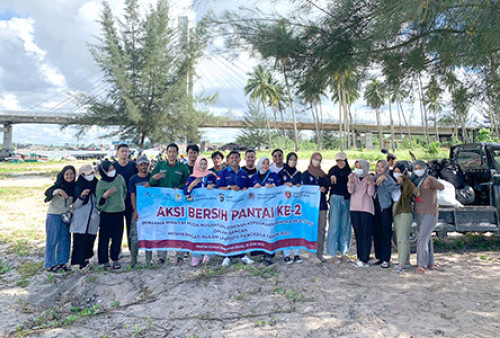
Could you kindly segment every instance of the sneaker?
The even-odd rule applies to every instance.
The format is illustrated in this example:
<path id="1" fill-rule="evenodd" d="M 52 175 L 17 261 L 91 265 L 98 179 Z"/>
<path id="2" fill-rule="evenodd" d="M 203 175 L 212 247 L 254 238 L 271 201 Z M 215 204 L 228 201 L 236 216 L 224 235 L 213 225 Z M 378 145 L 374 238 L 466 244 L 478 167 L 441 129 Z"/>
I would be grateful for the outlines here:
<path id="1" fill-rule="evenodd" d="M 206 264 L 210 261 L 210 257 L 206 255 L 204 255 L 202 262 L 202 264 Z"/>
<path id="2" fill-rule="evenodd" d="M 224 267 L 229 267 L 231 265 L 231 261 L 229 257 L 225 257 L 223 260 L 222 265 Z"/>
<path id="3" fill-rule="evenodd" d="M 284 260 L 285 264 L 290 265 L 294 263 L 294 259 L 293 261 L 290 257 L 285 257 Z"/>
<path id="4" fill-rule="evenodd" d="M 197 257 L 192 257 L 190 264 L 191 267 L 196 267 L 200 264 L 201 260 L 201 258 Z"/>
<path id="5" fill-rule="evenodd" d="M 299 255 L 295 255 L 294 258 L 294 262 L 298 264 L 300 264 L 304 261 L 302 259 Z"/>
<path id="6" fill-rule="evenodd" d="M 251 265 L 255 263 L 252 259 L 245 255 L 245 256 L 241 258 L 241 260 L 244 264 L 249 265 Z"/>
<path id="7" fill-rule="evenodd" d="M 369 267 L 370 265 L 361 261 L 357 261 L 356 265 L 355 265 L 356 267 L 365 268 Z"/>

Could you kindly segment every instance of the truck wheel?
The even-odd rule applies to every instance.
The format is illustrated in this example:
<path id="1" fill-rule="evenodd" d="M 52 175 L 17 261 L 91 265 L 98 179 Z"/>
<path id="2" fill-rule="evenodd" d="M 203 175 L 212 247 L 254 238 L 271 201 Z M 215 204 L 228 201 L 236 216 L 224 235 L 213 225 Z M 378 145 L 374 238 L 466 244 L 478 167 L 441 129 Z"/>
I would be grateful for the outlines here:
<path id="1" fill-rule="evenodd" d="M 409 238 L 410 250 L 411 253 L 415 253 L 416 252 L 418 237 L 418 228 L 416 227 L 412 227 Z M 392 242 L 393 247 L 396 249 L 397 249 L 397 238 L 396 233 L 397 232 L 393 231 Z"/>
<path id="2" fill-rule="evenodd" d="M 437 231 L 436 234 L 437 232 L 437 237 L 441 240 L 443 240 L 447 238 L 447 231 Z"/>

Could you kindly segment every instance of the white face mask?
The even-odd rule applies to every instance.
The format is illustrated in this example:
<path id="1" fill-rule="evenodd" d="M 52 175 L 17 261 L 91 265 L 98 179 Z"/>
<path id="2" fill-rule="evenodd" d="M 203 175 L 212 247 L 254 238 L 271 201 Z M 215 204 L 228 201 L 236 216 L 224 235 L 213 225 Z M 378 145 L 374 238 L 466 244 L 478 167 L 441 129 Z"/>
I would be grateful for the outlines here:
<path id="1" fill-rule="evenodd" d="M 416 176 L 421 177 L 424 175 L 425 171 L 424 169 L 418 169 L 420 170 L 416 170 L 412 171 L 414 172 Z"/>
<path id="2" fill-rule="evenodd" d="M 395 179 L 399 179 L 402 175 L 402 173 L 394 173 L 393 175 Z"/>
<path id="3" fill-rule="evenodd" d="M 359 176 L 363 175 L 364 171 L 363 169 L 355 168 L 354 170 L 354 174 L 359 177 Z"/>
<path id="4" fill-rule="evenodd" d="M 116 170 L 114 170 L 110 172 L 106 172 L 106 174 L 108 177 L 113 178 L 116 174 Z"/>
<path id="5" fill-rule="evenodd" d="M 84 178 L 88 181 L 90 182 L 93 181 L 93 180 L 95 176 L 96 175 L 92 174 L 90 175 L 84 175 Z"/>

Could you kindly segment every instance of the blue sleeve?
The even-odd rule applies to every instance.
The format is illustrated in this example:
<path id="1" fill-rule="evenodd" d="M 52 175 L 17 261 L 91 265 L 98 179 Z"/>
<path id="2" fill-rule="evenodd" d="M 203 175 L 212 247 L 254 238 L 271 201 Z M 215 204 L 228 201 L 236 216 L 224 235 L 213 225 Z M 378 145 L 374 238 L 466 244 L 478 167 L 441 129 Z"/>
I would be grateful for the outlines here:
<path id="1" fill-rule="evenodd" d="M 213 184 L 217 184 L 217 176 L 215 175 L 209 175 L 207 179 L 207 185 Z"/>
<path id="2" fill-rule="evenodd" d="M 260 183 L 259 180 L 258 174 L 255 175 L 251 177 L 253 178 L 250 179 L 251 187 L 253 187 L 258 183 Z"/>
<path id="3" fill-rule="evenodd" d="M 136 177 L 135 175 L 131 177 L 128 183 L 128 190 L 130 194 L 136 194 Z"/>
<path id="4" fill-rule="evenodd" d="M 183 189 L 183 191 L 185 195 L 188 195 L 193 191 L 189 192 L 188 193 L 188 188 L 192 181 L 193 182 L 195 179 L 195 177 L 193 177 L 189 176 L 186 181 L 185 185 Z"/>
<path id="5" fill-rule="evenodd" d="M 299 172 L 299 174 L 297 174 L 293 177 L 292 182 L 293 185 L 302 184 L 302 173 Z"/>
<path id="6" fill-rule="evenodd" d="M 276 186 L 280 186 L 282 184 L 279 175 L 275 174 L 274 173 L 275 178 L 274 176 L 275 184 Z"/>
<path id="7" fill-rule="evenodd" d="M 219 178 L 217 181 L 216 187 L 219 188 L 228 186 L 226 184 L 226 178 L 225 180 L 226 173 L 226 169 L 225 169 L 220 173 Z"/>
<path id="8" fill-rule="evenodd" d="M 311 185 L 309 179 L 310 174 L 306 171 L 302 174 L 302 184 L 305 185 Z"/>

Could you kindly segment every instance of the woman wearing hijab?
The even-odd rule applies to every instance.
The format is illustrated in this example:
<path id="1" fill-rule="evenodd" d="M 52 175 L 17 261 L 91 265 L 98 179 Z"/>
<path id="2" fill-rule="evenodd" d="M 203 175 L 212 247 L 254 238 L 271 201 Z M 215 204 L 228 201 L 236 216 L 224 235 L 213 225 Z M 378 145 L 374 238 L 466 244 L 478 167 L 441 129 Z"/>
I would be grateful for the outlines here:
<path id="1" fill-rule="evenodd" d="M 328 173 L 327 178 L 330 184 L 330 191 L 329 202 L 330 206 L 329 217 L 329 227 L 327 239 L 327 252 L 333 257 L 333 263 L 338 264 L 341 262 L 347 263 L 349 260 L 346 255 L 350 247 L 352 232 L 350 217 L 350 195 L 347 189 L 348 176 L 350 175 L 351 169 L 348 164 L 347 155 L 343 152 L 338 152 L 335 157 L 337 164 L 331 168 Z M 341 257 L 336 256 L 338 250 L 340 253 Z"/>
<path id="2" fill-rule="evenodd" d="M 318 244 L 317 257 L 322 262 L 326 261 L 323 256 L 325 235 L 326 220 L 326 216 L 328 208 L 326 200 L 326 196 L 329 186 L 326 173 L 321 168 L 322 155 L 318 152 L 314 152 L 311 157 L 310 163 L 307 170 L 302 175 L 302 185 L 313 185 L 318 186 L 321 192 L 320 207 L 318 230 Z"/>
<path id="3" fill-rule="evenodd" d="M 283 169 L 278 173 L 281 183 L 290 187 L 295 186 L 300 187 L 302 182 L 302 173 L 296 169 L 298 158 L 296 152 L 289 152 L 286 157 L 286 162 Z M 292 259 L 290 256 L 292 252 L 292 249 L 287 249 L 283 251 L 285 264 L 290 264 L 297 263 L 299 264 L 303 262 L 302 258 L 300 256 L 300 249 L 293 249 L 294 258 Z"/>
<path id="4" fill-rule="evenodd" d="M 71 264 L 74 265 L 78 264 L 81 270 L 88 268 L 90 259 L 93 255 L 93 249 L 99 225 L 99 213 L 96 207 L 96 187 L 98 181 L 92 166 L 87 164 L 81 167 L 79 171 L 79 176 L 76 183 L 75 192 L 75 200 L 73 203 L 73 215 L 70 228 L 70 231 L 73 235 L 73 247 L 71 259 Z"/>
<path id="5" fill-rule="evenodd" d="M 258 188 L 262 187 L 269 188 L 275 187 L 280 185 L 280 179 L 278 175 L 270 170 L 270 159 L 266 156 L 262 156 L 259 160 L 257 164 L 257 173 L 251 177 L 251 183 L 253 187 Z M 270 254 L 263 251 L 254 251 L 249 255 L 253 256 L 262 255 L 265 257 L 266 263 L 268 266 L 274 264 L 272 258 L 274 258 L 276 254 Z"/>
<path id="6" fill-rule="evenodd" d="M 373 197 L 375 190 L 373 177 L 369 173 L 370 165 L 368 161 L 362 159 L 355 162 L 354 172 L 349 175 L 347 185 L 348 191 L 351 195 L 350 204 L 350 209 L 351 221 L 355 232 L 357 255 L 357 261 L 356 266 L 361 267 L 368 267 L 369 255 L 370 256 L 374 216 L 375 213 Z"/>
<path id="7" fill-rule="evenodd" d="M 393 210 L 393 223 L 397 239 L 398 263 L 394 268 L 395 271 L 400 272 L 404 272 L 406 269 L 405 265 L 409 262 L 410 253 L 409 238 L 413 220 L 412 207 L 412 197 L 416 187 L 415 186 L 408 175 L 408 171 L 404 163 L 399 162 L 394 166 L 393 175 L 400 188 L 399 198 L 395 199 Z"/>
<path id="8" fill-rule="evenodd" d="M 127 195 L 127 191 L 125 181 L 121 175 L 117 174 L 114 165 L 109 160 L 104 160 L 99 167 L 99 173 L 101 177 L 96 187 L 96 192 L 97 208 L 100 212 L 99 240 L 98 241 L 98 260 L 99 264 L 103 264 L 106 270 L 113 269 L 121 269 L 121 265 L 119 262 L 119 256 L 121 248 L 124 226 L 124 221 L 125 199 Z M 112 266 L 109 262 L 109 255 L 114 264 Z M 111 247 L 109 243 L 111 240 Z"/>
<path id="9" fill-rule="evenodd" d="M 73 166 L 65 166 L 58 174 L 55 183 L 45 191 L 45 203 L 50 202 L 46 218 L 46 242 L 44 263 L 44 267 L 50 271 L 55 272 L 63 270 L 66 271 L 72 270 L 66 265 L 69 261 L 71 241 L 71 236 L 69 230 L 69 225 L 71 221 L 71 216 L 70 212 L 75 194 L 75 181 L 76 171 Z"/>
<path id="10" fill-rule="evenodd" d="M 392 193 L 400 188 L 399 187 L 391 176 L 388 162 L 385 160 L 380 160 L 376 162 L 375 177 L 375 185 L 376 189 L 375 198 L 375 212 L 373 236 L 375 251 L 375 256 L 377 260 L 374 264 L 376 265 L 381 264 L 382 268 L 390 268 L 391 251 L 392 225 L 393 218 L 392 215 Z"/>
<path id="11" fill-rule="evenodd" d="M 270 170 L 270 159 L 266 156 L 262 156 L 259 160 L 257 166 L 257 174 L 253 176 L 251 180 L 252 186 L 257 188 L 262 187 L 270 188 L 278 186 L 281 184 L 279 176 L 275 173 Z"/>
<path id="12" fill-rule="evenodd" d="M 193 169 L 193 174 L 188 177 L 186 183 L 184 190 L 184 194 L 187 195 L 191 194 L 194 189 L 203 188 L 211 189 L 215 187 L 217 178 L 216 174 L 208 169 L 208 160 L 204 157 L 198 157 L 195 162 Z M 201 254 L 193 253 L 192 258 L 190 264 L 193 267 L 197 267 L 201 263 L 205 264 L 209 262 L 210 258 L 208 255 L 204 255 L 202 261 Z"/>
<path id="13" fill-rule="evenodd" d="M 413 173 L 411 180 L 416 187 L 414 202 L 416 219 L 419 229 L 417 247 L 417 260 L 418 264 L 417 273 L 421 274 L 425 273 L 426 269 L 435 269 L 433 245 L 431 236 L 436 226 L 438 213 L 437 190 L 443 190 L 444 186 L 435 178 L 428 174 L 428 165 L 424 162 L 419 160 L 414 162 L 413 169 Z"/>

